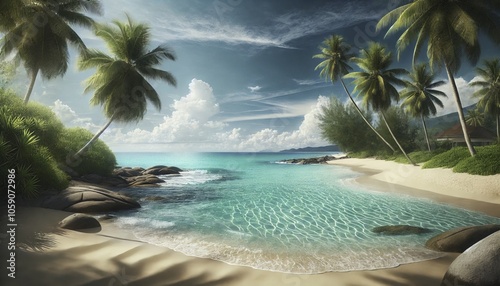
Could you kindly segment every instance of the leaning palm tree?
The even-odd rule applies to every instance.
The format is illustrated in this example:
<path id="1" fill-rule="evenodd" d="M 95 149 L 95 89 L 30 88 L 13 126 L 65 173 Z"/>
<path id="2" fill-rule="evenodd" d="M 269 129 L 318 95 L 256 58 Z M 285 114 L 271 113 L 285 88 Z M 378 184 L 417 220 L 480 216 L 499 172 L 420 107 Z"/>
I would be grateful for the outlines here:
<path id="1" fill-rule="evenodd" d="M 148 101 L 160 111 L 161 103 L 160 96 L 147 79 L 159 79 L 165 81 L 169 84 L 175 86 L 177 82 L 171 73 L 156 68 L 164 59 L 175 60 L 173 52 L 166 45 L 161 45 L 148 52 L 147 48 L 151 40 L 150 28 L 144 24 L 135 22 L 127 15 L 127 22 L 113 21 L 114 25 L 100 24 L 95 25 L 95 34 L 105 41 L 113 56 L 98 50 L 90 49 L 79 58 L 78 67 L 81 71 L 96 67 L 96 73 L 87 79 L 85 92 L 94 91 L 91 101 L 91 105 L 102 105 L 105 115 L 109 120 L 101 130 L 82 148 L 74 155 L 74 159 L 82 154 L 91 146 L 113 121 L 124 122 L 139 121 L 145 116 Z"/>
<path id="2" fill-rule="evenodd" d="M 358 92 L 363 98 L 363 103 L 366 107 L 378 112 L 386 125 L 392 137 L 404 155 L 411 164 L 415 165 L 403 148 L 395 136 L 386 119 L 385 112 L 391 105 L 393 99 L 399 101 L 399 94 L 395 87 L 404 85 L 404 81 L 397 77 L 408 73 L 403 69 L 388 69 L 392 63 L 392 53 L 388 51 L 385 47 L 377 43 L 370 43 L 368 48 L 361 50 L 361 56 L 357 58 L 352 59 L 362 71 L 349 73 L 345 77 L 354 79 L 353 83 L 355 86 L 354 92 Z"/>
<path id="3" fill-rule="evenodd" d="M 425 120 L 427 118 L 431 115 L 435 116 L 437 112 L 436 105 L 443 108 L 443 104 L 437 96 L 441 96 L 446 97 L 445 92 L 434 89 L 446 83 L 443 81 L 435 81 L 435 75 L 427 69 L 427 64 L 420 64 L 413 67 L 412 71 L 408 76 L 410 80 L 405 80 L 405 88 L 401 91 L 400 96 L 404 99 L 402 105 L 410 115 L 416 118 L 420 118 L 422 122 L 426 141 L 428 147 L 428 151 L 431 151 L 431 147 Z"/>
<path id="4" fill-rule="evenodd" d="M 427 53 L 431 66 L 436 65 L 445 67 L 454 95 L 465 141 L 472 157 L 476 154 L 468 133 L 461 101 L 453 75 L 458 72 L 464 52 L 470 62 L 475 65 L 480 55 L 480 46 L 478 38 L 479 28 L 496 41 L 500 41 L 500 33 L 498 33 L 498 9 L 500 5 L 499 0 L 477 0 L 473 1 L 467 0 L 416 0 L 395 9 L 384 16 L 377 25 L 377 30 L 392 23 L 386 36 L 401 30 L 405 30 L 397 41 L 398 52 L 400 52 L 408 46 L 411 41 L 416 41 L 413 57 L 415 62 L 423 46 L 427 43 Z"/>
<path id="5" fill-rule="evenodd" d="M 476 68 L 476 72 L 482 79 L 470 83 L 473 86 L 481 88 L 473 94 L 479 98 L 478 107 L 485 110 L 484 111 L 496 117 L 497 138 L 500 142 L 500 60 L 499 58 L 491 60 L 485 60 L 483 67 Z"/>
<path id="6" fill-rule="evenodd" d="M 330 79 L 333 84 L 339 79 L 346 93 L 357 111 L 364 121 L 389 148 L 395 153 L 395 150 L 390 143 L 387 142 L 383 137 L 373 126 L 367 119 L 352 97 L 345 84 L 342 78 L 345 75 L 353 68 L 348 63 L 353 56 L 355 55 L 350 52 L 351 46 L 345 42 L 342 36 L 337 35 L 333 35 L 325 40 L 320 47 L 321 53 L 313 56 L 315 58 L 324 59 L 321 63 L 316 66 L 315 70 L 321 69 L 320 76 L 326 79 Z"/>
<path id="7" fill-rule="evenodd" d="M 6 0 L 4 5 L 14 12 L 7 21 L 0 21 L 1 30 L 6 30 L 5 36 L 1 39 L 0 57 L 5 57 L 13 53 L 22 61 L 27 72 L 30 77 L 30 83 L 24 98 L 25 103 L 28 102 L 39 72 L 44 79 L 51 79 L 58 76 L 63 76 L 67 70 L 69 57 L 68 50 L 68 43 L 73 45 L 83 52 L 86 47 L 82 40 L 70 25 L 76 25 L 91 27 L 95 22 L 83 12 L 88 12 L 100 14 L 101 9 L 100 0 L 26 0 L 18 1 Z"/>

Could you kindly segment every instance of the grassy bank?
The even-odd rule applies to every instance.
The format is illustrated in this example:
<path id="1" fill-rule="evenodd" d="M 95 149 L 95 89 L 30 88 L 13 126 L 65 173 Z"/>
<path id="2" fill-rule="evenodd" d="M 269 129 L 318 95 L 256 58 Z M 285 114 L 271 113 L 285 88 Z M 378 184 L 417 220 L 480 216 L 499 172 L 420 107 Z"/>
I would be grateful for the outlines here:
<path id="1" fill-rule="evenodd" d="M 421 168 L 452 168 L 454 172 L 461 173 L 467 173 L 477 175 L 482 175 L 486 176 L 491 175 L 500 174 L 500 144 L 490 145 L 491 146 L 476 147 L 477 153 L 476 157 L 471 157 L 466 147 L 456 147 L 449 150 L 445 150 L 441 149 L 430 152 L 426 151 L 418 151 L 409 153 L 410 158 L 423 167 Z M 351 158 L 361 158 L 374 157 L 381 160 L 387 160 L 407 164 L 408 162 L 402 154 L 371 154 L 364 152 L 359 152 L 355 153 L 348 153 Z"/>

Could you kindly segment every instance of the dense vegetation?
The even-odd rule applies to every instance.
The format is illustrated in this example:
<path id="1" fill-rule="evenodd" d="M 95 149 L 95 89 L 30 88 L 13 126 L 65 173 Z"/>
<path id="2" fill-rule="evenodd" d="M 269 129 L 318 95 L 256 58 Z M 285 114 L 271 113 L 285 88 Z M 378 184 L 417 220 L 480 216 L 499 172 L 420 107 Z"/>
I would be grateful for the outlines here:
<path id="1" fill-rule="evenodd" d="M 8 90 L 0 89 L 0 176 L 5 179 L 9 169 L 15 169 L 17 174 L 16 179 L 17 189 L 23 197 L 28 198 L 34 197 L 40 191 L 62 190 L 68 185 L 69 177 L 62 169 L 66 170 L 71 173 L 80 175 L 92 173 L 104 175 L 109 175 L 116 164 L 115 156 L 102 141 L 98 142 L 76 162 L 71 162 L 67 160 L 68 155 L 72 154 L 93 135 L 88 131 L 83 129 L 67 129 L 49 108 L 37 103 L 24 104 L 20 97 Z M 6 181 L 2 180 L 1 187 L 5 189 Z"/>

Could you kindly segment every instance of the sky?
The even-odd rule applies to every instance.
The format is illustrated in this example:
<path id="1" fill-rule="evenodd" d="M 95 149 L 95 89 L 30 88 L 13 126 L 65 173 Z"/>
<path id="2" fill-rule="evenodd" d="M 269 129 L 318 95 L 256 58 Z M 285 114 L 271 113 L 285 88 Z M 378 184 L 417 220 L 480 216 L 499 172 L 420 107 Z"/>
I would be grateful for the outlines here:
<path id="1" fill-rule="evenodd" d="M 319 78 L 319 71 L 314 70 L 319 61 L 311 57 L 319 52 L 318 46 L 328 35 L 341 34 L 353 46 L 356 53 L 371 41 L 380 41 L 393 50 L 398 36 L 384 39 L 384 31 L 376 33 L 374 26 L 381 16 L 400 5 L 403 1 L 369 0 L 181 0 L 103 0 L 104 15 L 94 18 L 99 22 L 109 22 L 115 19 L 124 20 L 127 12 L 135 21 L 150 24 L 153 40 L 150 49 L 165 43 L 176 53 L 177 61 L 164 61 L 161 68 L 172 73 L 177 80 L 177 88 L 162 82 L 150 81 L 161 96 L 162 108 L 159 112 L 150 105 L 143 121 L 125 124 L 113 123 L 101 137 L 114 151 L 154 152 L 215 151 L 273 151 L 311 146 L 322 146 L 330 144 L 321 137 L 317 116 L 330 97 L 337 97 L 344 101 L 346 97 L 340 86 Z M 95 132 L 107 122 L 99 106 L 91 107 L 89 103 L 92 94 L 84 94 L 84 82 L 95 70 L 80 72 L 76 70 L 76 52 L 72 50 L 69 70 L 64 77 L 48 81 L 37 80 L 31 100 L 49 105 L 68 127 L 80 126 Z M 456 79 L 465 106 L 475 103 L 468 83 L 474 79 L 474 68 L 464 63 Z M 89 30 L 76 28 L 87 46 L 108 52 L 104 43 Z M 448 84 L 440 89 L 450 94 L 440 115 L 456 111 Z M 411 52 L 411 47 L 394 63 L 394 67 L 410 67 Z M 498 48 L 486 41 L 482 54 L 484 58 L 498 56 Z M 27 79 L 19 85 L 23 94 Z M 445 74 L 441 72 L 438 78 L 447 81 Z"/>

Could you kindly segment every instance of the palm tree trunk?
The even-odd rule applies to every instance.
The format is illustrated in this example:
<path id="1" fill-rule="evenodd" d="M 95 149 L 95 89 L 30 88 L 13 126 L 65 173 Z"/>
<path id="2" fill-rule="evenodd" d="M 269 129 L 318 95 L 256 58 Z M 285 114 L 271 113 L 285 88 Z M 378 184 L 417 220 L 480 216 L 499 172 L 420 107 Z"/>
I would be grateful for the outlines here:
<path id="1" fill-rule="evenodd" d="M 476 155 L 476 151 L 473 146 L 471 142 L 470 137 L 468 133 L 462 105 L 457 86 L 456 85 L 453 75 L 450 69 L 446 63 L 445 62 L 445 66 L 448 77 L 453 89 L 453 93 L 455 98 L 459 119 L 462 129 L 464 137 L 464 139 L 470 152 L 471 156 L 475 156 Z"/>
<path id="2" fill-rule="evenodd" d="M 39 70 L 37 68 L 31 75 L 31 79 L 30 84 L 24 98 L 24 104 L 27 104 L 29 100 L 33 90 Z"/>
<path id="3" fill-rule="evenodd" d="M 429 153 L 431 151 L 431 147 L 429 138 L 426 125 L 424 116 L 422 115 L 421 114 L 421 118 L 423 125 L 425 136 L 428 148 Z"/>
<path id="4" fill-rule="evenodd" d="M 499 145 L 500 143 L 500 114 L 498 116 L 497 114 L 496 120 L 497 134 L 497 138 Z"/>
<path id="5" fill-rule="evenodd" d="M 86 152 L 90 147 L 99 137 L 109 126 L 111 124 L 115 117 L 116 113 L 114 113 L 106 124 L 94 135 L 92 139 L 81 148 L 78 152 L 73 155 L 74 158 L 77 158 Z"/>
<path id="6" fill-rule="evenodd" d="M 359 107 L 358 106 L 355 102 L 347 88 L 342 78 L 340 80 L 343 87 L 346 93 L 356 109 L 362 118 L 365 122 L 373 131 L 393 152 L 396 152 L 395 148 L 388 142 L 383 138 L 383 137 L 373 126 L 366 118 Z"/>
<path id="7" fill-rule="evenodd" d="M 411 159 L 404 150 L 395 136 L 392 131 L 392 130 L 389 125 L 386 119 L 385 115 L 383 111 L 380 112 L 382 118 L 390 133 L 392 137 L 402 152 L 406 158 L 412 165 L 417 166 Z"/>

